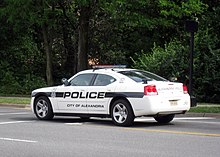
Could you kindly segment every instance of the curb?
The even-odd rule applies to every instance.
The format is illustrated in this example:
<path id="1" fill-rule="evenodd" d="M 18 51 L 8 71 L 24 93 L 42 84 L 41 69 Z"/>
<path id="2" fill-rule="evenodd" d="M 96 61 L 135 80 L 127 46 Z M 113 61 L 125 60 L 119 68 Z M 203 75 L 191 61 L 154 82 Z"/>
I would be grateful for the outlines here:
<path id="1" fill-rule="evenodd" d="M 213 117 L 220 118 L 220 113 L 200 113 L 188 112 L 182 115 L 186 115 L 188 117 Z"/>

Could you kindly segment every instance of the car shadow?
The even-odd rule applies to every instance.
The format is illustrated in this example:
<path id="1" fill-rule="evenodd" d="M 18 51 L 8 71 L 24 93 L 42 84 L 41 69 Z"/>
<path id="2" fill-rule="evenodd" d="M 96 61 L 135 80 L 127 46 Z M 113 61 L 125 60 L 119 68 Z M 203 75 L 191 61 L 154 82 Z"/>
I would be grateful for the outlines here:
<path id="1" fill-rule="evenodd" d="M 102 126 L 119 127 L 119 126 L 114 125 L 113 120 L 112 122 L 111 118 L 94 118 L 86 119 L 82 119 L 79 117 L 57 117 L 52 120 L 51 121 L 51 122 L 58 123 L 70 123 L 68 124 L 80 123 L 90 125 Z M 161 124 L 155 121 L 150 120 L 148 121 L 144 121 L 138 122 L 140 121 L 135 121 L 132 126 L 129 127 L 135 128 L 152 127 L 164 126 L 175 125 L 172 122 L 167 124 Z"/>
<path id="2" fill-rule="evenodd" d="M 114 126 L 114 125 L 111 119 L 105 118 L 95 118 L 83 119 L 79 117 L 56 117 L 50 122 L 59 123 L 66 123 L 70 124 L 79 123 L 90 125 L 101 125 L 110 126 Z"/>
<path id="3" fill-rule="evenodd" d="M 38 119 L 34 116 L 23 116 L 25 117 L 18 116 L 20 117 L 16 117 L 10 118 L 10 119 L 18 121 L 36 121 L 43 122 L 60 123 L 75 124 L 79 124 L 94 125 L 99 126 L 116 127 L 120 127 L 115 125 L 114 126 L 113 120 L 112 122 L 111 118 L 94 118 L 92 117 L 88 119 L 83 119 L 79 117 L 69 117 L 65 116 L 65 117 L 60 116 L 56 116 L 51 120 L 40 120 Z M 152 127 L 165 126 L 174 125 L 172 122 L 167 124 L 162 124 L 158 123 L 155 121 L 150 120 L 146 120 L 144 121 L 135 121 L 132 126 L 129 127 L 132 128 L 141 128 Z"/>

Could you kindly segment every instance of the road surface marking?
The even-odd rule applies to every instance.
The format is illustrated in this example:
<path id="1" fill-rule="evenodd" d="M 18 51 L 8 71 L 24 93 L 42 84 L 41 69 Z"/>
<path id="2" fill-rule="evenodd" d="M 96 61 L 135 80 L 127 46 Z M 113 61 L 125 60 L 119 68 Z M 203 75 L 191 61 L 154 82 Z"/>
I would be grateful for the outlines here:
<path id="1" fill-rule="evenodd" d="M 19 142 L 32 143 L 37 143 L 38 141 L 29 140 L 19 139 L 8 138 L 4 138 L 0 137 L 0 140 L 8 141 Z"/>
<path id="2" fill-rule="evenodd" d="M 18 115 L 31 114 L 30 112 L 18 112 L 16 113 L 0 113 L 0 116 L 11 115 Z"/>
<path id="3" fill-rule="evenodd" d="M 8 122 L 0 122 L 0 125 L 11 124 L 23 123 L 34 122 L 32 121 L 10 121 Z"/>
<path id="4" fill-rule="evenodd" d="M 218 137 L 220 137 L 220 134 L 211 134 L 207 133 L 193 132 L 187 132 L 179 131 L 163 130 L 149 129 L 133 128 L 124 128 L 124 130 L 137 131 L 141 131 L 153 133 L 165 133 L 174 134 L 189 135 L 205 136 Z"/>
<path id="5" fill-rule="evenodd" d="M 66 125 L 70 125 L 79 126 L 83 125 L 83 123 L 65 123 Z"/>

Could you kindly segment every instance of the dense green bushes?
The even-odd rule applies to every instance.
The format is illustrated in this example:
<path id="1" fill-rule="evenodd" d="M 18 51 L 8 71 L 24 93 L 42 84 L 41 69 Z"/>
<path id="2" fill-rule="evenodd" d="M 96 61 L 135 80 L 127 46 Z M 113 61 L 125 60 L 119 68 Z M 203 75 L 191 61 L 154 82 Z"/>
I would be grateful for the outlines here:
<path id="1" fill-rule="evenodd" d="M 36 45 L 30 37 L 26 36 L 25 38 L 21 38 L 16 40 L 16 42 L 12 40 L 10 41 L 14 43 L 13 45 L 6 45 L 8 46 L 5 50 L 1 50 L 0 59 L 1 57 L 0 64 L 0 94 L 3 95 L 15 94 L 26 95 L 30 95 L 30 92 L 34 89 L 41 87 L 46 86 L 46 82 L 44 78 L 45 73 L 44 66 L 45 63 L 43 57 L 42 53 L 38 50 Z"/>
<path id="2" fill-rule="evenodd" d="M 214 40 L 216 39 L 206 32 L 206 34 L 200 31 L 196 37 L 196 50 L 194 56 L 194 64 L 193 87 L 193 93 L 197 98 L 198 101 L 203 102 L 220 102 L 220 75 L 219 71 L 220 65 L 220 49 L 216 49 L 216 45 L 211 45 L 215 42 Z M 176 78 L 180 82 L 188 84 L 189 68 L 189 47 L 180 42 L 176 40 L 164 45 L 164 47 L 158 46 L 155 45 L 151 52 L 143 52 L 139 55 L 137 60 L 133 60 L 135 68 L 139 68 L 151 71 L 168 79 L 172 78 Z"/>
<path id="3" fill-rule="evenodd" d="M 194 66 L 195 70 L 194 75 L 194 90 L 199 100 L 205 102 L 220 102 L 220 70 L 219 72 L 220 66 L 220 50 L 219 46 L 220 42 L 216 33 L 211 30 L 207 29 L 203 31 L 198 32 L 198 34 L 196 38 L 196 43 L 195 62 Z"/>
<path id="4" fill-rule="evenodd" d="M 137 55 L 138 57 L 137 61 L 133 60 L 135 68 L 139 68 L 154 72 L 166 78 L 178 78 L 179 81 L 183 81 L 186 80 L 188 73 L 187 74 L 188 63 L 187 61 L 188 51 L 187 47 L 184 47 L 180 42 L 176 41 L 171 41 L 171 42 L 164 45 L 164 48 L 155 44 L 151 52 L 141 52 L 143 53 L 141 55 Z"/>
<path id="5" fill-rule="evenodd" d="M 38 77 L 34 75 L 33 76 L 26 74 L 28 75 L 25 75 L 21 78 L 19 78 L 14 75 L 17 75 L 10 72 L 8 72 L 2 75 L 3 79 L 1 81 L 0 91 L 1 95 L 8 95 L 12 94 L 19 95 L 30 95 L 31 91 L 38 88 L 47 86 L 45 80 L 40 77 Z"/>

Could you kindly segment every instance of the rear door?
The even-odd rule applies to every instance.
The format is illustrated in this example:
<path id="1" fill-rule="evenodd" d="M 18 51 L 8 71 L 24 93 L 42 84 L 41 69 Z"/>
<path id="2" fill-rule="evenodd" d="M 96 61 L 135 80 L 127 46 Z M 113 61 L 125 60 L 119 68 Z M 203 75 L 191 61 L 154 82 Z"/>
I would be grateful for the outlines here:
<path id="1" fill-rule="evenodd" d="M 117 83 L 115 78 L 109 75 L 105 74 L 97 74 L 93 83 L 93 85 L 88 87 L 87 90 L 89 94 L 87 101 L 87 105 L 88 111 L 90 114 L 108 114 L 109 104 L 112 97 L 106 97 L 106 94 L 109 93 L 113 93 L 115 90 Z"/>

